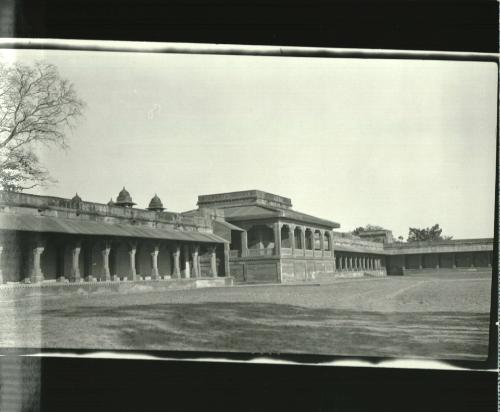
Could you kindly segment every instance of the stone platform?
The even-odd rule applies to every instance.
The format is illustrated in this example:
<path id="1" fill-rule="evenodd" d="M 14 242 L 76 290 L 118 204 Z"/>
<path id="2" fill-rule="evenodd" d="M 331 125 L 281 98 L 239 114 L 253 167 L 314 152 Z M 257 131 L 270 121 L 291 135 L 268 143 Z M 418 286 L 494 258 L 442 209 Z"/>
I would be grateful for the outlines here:
<path id="1" fill-rule="evenodd" d="M 42 296 L 55 296 L 82 295 L 96 293 L 129 293 L 152 292 L 158 292 L 170 290 L 233 286 L 233 277 L 221 277 L 217 278 L 209 277 L 202 278 L 180 279 L 156 280 L 116 281 L 69 282 L 71 283 L 51 282 L 45 282 L 34 284 L 15 283 L 0 285 L 0 300 L 21 299 L 29 297 Z"/>

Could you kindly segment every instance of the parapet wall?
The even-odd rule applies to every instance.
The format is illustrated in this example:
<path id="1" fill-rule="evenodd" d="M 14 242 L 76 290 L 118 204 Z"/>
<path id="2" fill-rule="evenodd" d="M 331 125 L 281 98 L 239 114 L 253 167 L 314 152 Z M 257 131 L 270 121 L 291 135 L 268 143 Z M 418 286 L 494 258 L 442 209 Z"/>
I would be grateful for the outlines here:
<path id="1" fill-rule="evenodd" d="M 432 253 L 448 253 L 461 252 L 492 251 L 494 242 L 493 238 L 481 238 L 477 239 L 461 239 L 453 240 L 431 241 L 426 241 L 403 243 L 397 243 L 385 244 L 384 248 L 387 255 L 392 255 L 409 254 Z"/>
<path id="2" fill-rule="evenodd" d="M 352 249 L 353 252 L 360 251 L 358 252 L 369 253 L 384 254 L 384 244 L 380 242 L 376 242 L 368 240 L 365 240 L 349 233 L 335 232 L 334 230 L 333 235 L 333 243 L 334 251 L 336 247 L 340 249 L 344 247 L 348 249 Z"/>
<path id="3" fill-rule="evenodd" d="M 241 205 L 251 204 L 253 203 L 287 209 L 292 207 L 291 199 L 281 196 L 257 190 L 251 190 L 247 191 L 233 192 L 198 196 L 198 207 L 219 207 Z"/>
<path id="4" fill-rule="evenodd" d="M 172 212 L 158 212 L 135 208 L 127 208 L 85 201 L 75 202 L 69 199 L 12 192 L 0 191 L 0 211 L 7 213 L 24 213 L 39 214 L 56 217 L 86 219 L 108 223 L 121 223 L 136 224 L 161 228 L 173 228 L 211 230 L 212 226 L 211 216 L 201 214 L 188 216 Z"/>

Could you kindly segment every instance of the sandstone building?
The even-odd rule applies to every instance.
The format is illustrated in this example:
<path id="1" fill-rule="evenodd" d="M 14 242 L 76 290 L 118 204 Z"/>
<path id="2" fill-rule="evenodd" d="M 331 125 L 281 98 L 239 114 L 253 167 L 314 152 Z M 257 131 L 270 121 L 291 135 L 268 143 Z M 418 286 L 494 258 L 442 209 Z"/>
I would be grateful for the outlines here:
<path id="1" fill-rule="evenodd" d="M 475 239 L 406 243 L 394 242 L 390 230 L 365 232 L 360 237 L 338 231 L 341 224 L 299 212 L 292 208 L 291 199 L 256 190 L 198 196 L 198 209 L 182 213 L 167 212 L 156 193 L 146 209 L 138 209 L 124 187 L 115 200 L 106 204 L 84 201 L 77 195 L 70 199 L 0 191 L 0 286 L 42 284 L 107 283 L 136 281 L 147 282 L 166 281 L 170 282 L 211 281 L 210 285 L 226 285 L 235 282 L 274 282 L 306 281 L 320 277 L 367 275 L 377 276 L 396 275 L 428 270 L 473 270 L 477 267 L 492 267 L 493 239 Z"/>

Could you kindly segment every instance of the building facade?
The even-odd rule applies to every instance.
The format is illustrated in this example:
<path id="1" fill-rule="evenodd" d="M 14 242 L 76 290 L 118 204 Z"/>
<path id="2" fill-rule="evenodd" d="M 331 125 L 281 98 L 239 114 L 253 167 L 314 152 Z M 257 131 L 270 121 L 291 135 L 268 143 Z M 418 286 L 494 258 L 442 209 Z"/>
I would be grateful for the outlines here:
<path id="1" fill-rule="evenodd" d="M 148 209 L 136 209 L 129 194 L 124 188 L 118 196 L 117 201 L 104 204 L 83 201 L 78 195 L 71 199 L 66 199 L 0 191 L 0 239 L 1 283 L 82 282 L 90 282 L 183 279 L 226 276 L 229 270 L 224 259 L 224 249 L 228 249 L 228 242 L 213 233 L 211 219 L 201 215 L 189 216 L 163 211 L 163 206 L 156 195 L 152 200 Z"/>
<path id="2" fill-rule="evenodd" d="M 124 187 L 116 199 L 105 204 L 84 201 L 77 195 L 70 199 L 0 191 L 0 284 L 69 284 L 87 282 L 179 281 L 185 279 L 223 279 L 243 283 L 274 283 L 299 282 L 338 276 L 370 276 L 401 275 L 429 270 L 473 270 L 491 267 L 493 259 L 493 239 L 475 239 L 404 243 L 395 242 L 389 230 L 379 230 L 374 233 L 365 232 L 360 236 L 339 232 L 340 224 L 293 210 L 291 199 L 256 190 L 198 196 L 198 209 L 182 213 L 167 212 L 156 193 L 146 209 L 137 208 Z"/>

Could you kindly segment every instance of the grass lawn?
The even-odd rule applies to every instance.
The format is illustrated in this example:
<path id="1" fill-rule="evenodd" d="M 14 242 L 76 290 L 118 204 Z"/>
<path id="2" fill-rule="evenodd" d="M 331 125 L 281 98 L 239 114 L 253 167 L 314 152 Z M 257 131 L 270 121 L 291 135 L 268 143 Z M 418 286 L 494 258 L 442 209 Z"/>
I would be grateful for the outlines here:
<path id="1" fill-rule="evenodd" d="M 487 355 L 491 281 L 491 273 L 465 272 L 460 274 L 350 279 L 339 279 L 319 285 L 250 286 L 126 294 L 95 294 L 76 296 L 32 298 L 11 302 L 0 302 L 0 347 L 86 348 L 99 349 L 234 351 L 258 353 L 299 353 L 481 360 Z"/>

